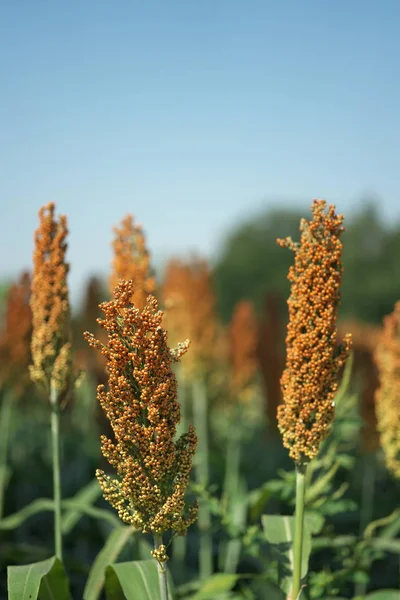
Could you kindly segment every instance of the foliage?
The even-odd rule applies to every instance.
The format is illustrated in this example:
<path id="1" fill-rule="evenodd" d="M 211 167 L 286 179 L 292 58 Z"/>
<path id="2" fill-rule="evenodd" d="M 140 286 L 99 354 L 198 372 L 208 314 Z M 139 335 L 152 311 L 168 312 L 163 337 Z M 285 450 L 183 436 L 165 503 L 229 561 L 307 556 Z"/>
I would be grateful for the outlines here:
<path id="1" fill-rule="evenodd" d="M 294 210 L 273 208 L 255 216 L 229 233 L 222 248 L 214 269 L 214 275 L 219 308 L 225 320 L 229 319 L 235 304 L 243 298 L 251 299 L 260 310 L 267 291 L 272 291 L 282 297 L 282 311 L 284 310 L 283 301 L 288 295 L 289 288 L 286 277 L 291 258 L 276 245 L 276 238 L 290 236 L 297 239 L 299 219 L 305 214 Z M 370 203 L 362 206 L 359 212 L 346 218 L 346 230 L 343 237 L 344 247 L 344 272 L 342 290 L 342 303 L 341 316 L 357 318 L 362 321 L 379 323 L 384 315 L 390 313 L 398 295 L 400 287 L 400 275 L 397 258 L 400 252 L 400 223 L 388 224 L 381 219 L 376 204 Z"/>

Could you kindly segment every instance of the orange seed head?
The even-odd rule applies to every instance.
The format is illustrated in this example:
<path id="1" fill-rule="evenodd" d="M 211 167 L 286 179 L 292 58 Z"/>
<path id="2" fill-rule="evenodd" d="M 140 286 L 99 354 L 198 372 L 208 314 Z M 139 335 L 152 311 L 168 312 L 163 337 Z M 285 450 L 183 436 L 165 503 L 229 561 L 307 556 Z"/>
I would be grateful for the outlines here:
<path id="1" fill-rule="evenodd" d="M 150 256 L 146 246 L 146 241 L 141 226 L 134 223 L 133 215 L 129 214 L 122 221 L 120 227 L 114 227 L 115 238 L 112 243 L 113 249 L 112 273 L 110 277 L 110 290 L 112 292 L 120 280 L 133 280 L 135 288 L 133 301 L 136 307 L 142 309 L 146 302 L 147 297 L 154 294 L 156 285 L 154 277 L 151 275 L 150 260 Z"/>
<path id="2" fill-rule="evenodd" d="M 61 393 L 67 390 L 71 373 L 70 309 L 67 282 L 67 277 L 69 266 L 66 262 L 65 257 L 67 247 L 66 238 L 68 233 L 66 216 L 60 216 L 58 220 L 54 216 L 55 206 L 52 202 L 40 209 L 39 214 L 40 223 L 35 233 L 35 243 L 33 259 L 33 274 L 31 296 L 31 305 L 33 324 L 31 348 L 33 363 L 30 368 L 31 379 L 41 390 L 48 394 L 52 385 Z"/>
<path id="3" fill-rule="evenodd" d="M 30 346 L 30 342 L 32 327 L 32 316 L 31 309 L 29 304 L 31 291 L 31 278 L 29 272 L 23 272 L 19 280 L 11 285 L 7 295 L 5 319 L 5 327 L 0 344 L 1 368 L 1 381 L 7 380 L 12 381 L 14 386 L 17 378 L 21 381 L 28 368 L 31 359 Z"/>
<path id="4" fill-rule="evenodd" d="M 396 478 L 400 478 L 400 301 L 395 304 L 394 311 L 384 319 L 383 330 L 374 355 L 378 369 L 379 379 L 379 387 L 376 393 L 376 407 L 377 425 L 380 436 L 381 445 L 384 451 L 387 466 Z"/>
<path id="5" fill-rule="evenodd" d="M 331 204 L 326 212 L 326 201 L 315 199 L 312 208 L 313 217 L 311 221 L 301 220 L 301 243 L 295 243 L 289 238 L 278 240 L 278 244 L 294 251 L 295 259 L 289 270 L 288 278 L 291 283 L 291 293 L 288 301 L 289 317 L 286 341 L 287 350 L 286 367 L 281 379 L 283 403 L 278 410 L 278 426 L 283 438 L 284 446 L 289 449 L 290 456 L 298 463 L 308 462 L 317 455 L 321 443 L 327 436 L 334 417 L 334 399 L 338 386 L 338 373 L 348 356 L 351 345 L 351 336 L 345 336 L 340 346 L 336 344 L 337 334 L 336 325 L 340 294 L 339 290 L 343 271 L 341 259 L 342 245 L 340 238 L 343 231 L 343 215 L 335 215 L 335 207 Z"/>
<path id="6" fill-rule="evenodd" d="M 117 472 L 118 478 L 113 478 L 100 471 L 96 473 L 105 498 L 117 511 L 122 520 L 144 532 L 161 533 L 173 528 L 179 535 L 184 535 L 187 528 L 196 518 L 197 506 L 185 507 L 184 495 L 188 483 L 197 440 L 193 426 L 175 442 L 176 427 L 181 417 L 180 406 L 177 400 L 177 382 L 171 367 L 173 362 L 178 361 L 189 345 L 188 340 L 180 345 L 177 350 L 171 350 L 167 343 L 167 333 L 162 326 L 163 313 L 159 311 L 156 299 L 150 295 L 142 312 L 130 302 L 134 296 L 134 281 L 121 281 L 114 291 L 114 300 L 99 305 L 106 317 L 98 322 L 107 333 L 108 342 L 103 344 L 88 332 L 84 334 L 89 344 L 100 351 L 106 359 L 108 375 L 108 392 L 102 384 L 98 388 L 98 399 L 115 433 L 115 442 L 102 435 L 102 453 Z"/>
<path id="7" fill-rule="evenodd" d="M 238 303 L 235 307 L 230 325 L 230 359 L 232 372 L 231 381 L 231 394 L 240 401 L 245 403 L 250 400 L 254 392 L 254 387 L 258 364 L 257 354 L 258 334 L 258 330 L 256 316 L 252 305 L 249 301 L 243 300 Z"/>

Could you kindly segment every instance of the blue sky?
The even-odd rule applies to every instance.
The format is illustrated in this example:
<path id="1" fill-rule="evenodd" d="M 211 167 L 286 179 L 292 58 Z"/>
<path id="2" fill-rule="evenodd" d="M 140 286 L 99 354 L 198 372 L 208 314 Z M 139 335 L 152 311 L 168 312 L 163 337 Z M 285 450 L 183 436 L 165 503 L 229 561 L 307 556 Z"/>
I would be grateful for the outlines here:
<path id="1" fill-rule="evenodd" d="M 400 4 L 397 0 L 147 0 L 73 0 L 69 2 L 4 0 L 0 4 L 0 161 L 1 242 L 0 276 L 10 275 L 29 265 L 38 208 L 52 199 L 60 212 L 69 214 L 71 285 L 76 295 L 85 276 L 90 272 L 108 273 L 110 258 L 111 226 L 131 211 L 144 226 L 157 263 L 173 253 L 195 249 L 213 257 L 230 227 L 271 202 L 309 205 L 313 197 L 324 197 L 350 215 L 365 194 L 378 194 L 386 218 L 400 219 L 399 186 L 400 160 Z"/>

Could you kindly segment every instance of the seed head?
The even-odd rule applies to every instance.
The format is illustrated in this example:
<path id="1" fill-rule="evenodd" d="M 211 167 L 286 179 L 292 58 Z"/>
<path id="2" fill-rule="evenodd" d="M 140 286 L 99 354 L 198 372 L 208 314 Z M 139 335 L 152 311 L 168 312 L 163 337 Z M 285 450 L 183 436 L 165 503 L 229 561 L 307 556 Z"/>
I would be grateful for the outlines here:
<path id="1" fill-rule="evenodd" d="M 379 379 L 379 387 L 376 393 L 376 409 L 377 423 L 381 444 L 384 451 L 387 466 L 396 478 L 400 478 L 400 301 L 395 304 L 394 311 L 384 319 L 383 330 L 374 355 L 378 369 Z"/>
<path id="2" fill-rule="evenodd" d="M 11 285 L 7 295 L 5 317 L 5 327 L 0 344 L 0 358 L 1 380 L 3 384 L 6 381 L 12 382 L 15 390 L 16 385 L 21 392 L 26 385 L 25 376 L 31 359 L 30 346 L 30 341 L 32 329 L 32 315 L 29 302 L 31 291 L 31 278 L 29 272 L 23 272 L 18 281 Z"/>
<path id="3" fill-rule="evenodd" d="M 309 222 L 302 218 L 300 227 L 301 243 L 294 243 L 291 238 L 279 239 L 278 244 L 292 249 L 295 254 L 294 265 L 290 267 L 288 278 L 291 283 L 291 293 L 288 301 L 289 311 L 289 320 L 286 340 L 287 352 L 286 367 L 281 379 L 283 403 L 278 410 L 278 426 L 290 455 L 298 463 L 307 462 L 316 456 L 321 443 L 327 436 L 334 417 L 334 399 L 338 385 L 338 374 L 349 353 L 352 336 L 346 336 L 341 344 L 337 346 L 336 320 L 340 297 L 339 289 L 343 270 L 341 261 L 342 245 L 340 238 L 343 231 L 343 215 L 335 215 L 335 207 L 331 204 L 325 213 L 326 201 L 315 199 L 312 208 L 313 218 Z"/>
<path id="4" fill-rule="evenodd" d="M 110 277 L 110 291 L 112 292 L 120 280 L 133 280 L 134 284 L 134 297 L 133 301 L 136 307 L 140 309 L 144 307 L 148 295 L 154 295 L 156 286 L 154 277 L 151 275 L 150 262 L 150 256 L 146 246 L 146 242 L 144 234 L 140 225 L 134 223 L 134 217 L 129 213 L 122 221 L 120 226 L 113 228 L 115 235 L 114 241 L 112 242 L 113 252 L 112 273 Z"/>
<path id="5" fill-rule="evenodd" d="M 54 217 L 55 206 L 52 202 L 40 209 L 39 214 L 40 223 L 35 233 L 35 245 L 33 259 L 34 266 L 32 283 L 31 304 L 33 323 L 33 330 L 31 346 L 32 358 L 33 363 L 30 368 L 31 378 L 38 388 L 48 394 L 53 384 L 60 394 L 67 391 L 71 373 L 71 351 L 70 312 L 67 282 L 67 277 L 69 266 L 65 261 L 67 228 L 67 220 L 65 216 L 60 216 L 58 220 Z"/>
<path id="6" fill-rule="evenodd" d="M 257 354 L 258 334 L 257 322 L 253 307 L 249 301 L 243 300 L 238 303 L 235 307 L 230 325 L 230 359 L 232 373 L 231 378 L 231 393 L 232 397 L 238 398 L 239 402 L 246 403 L 254 396 L 255 382 L 258 366 Z"/>
<path id="7" fill-rule="evenodd" d="M 90 346 L 98 349 L 106 357 L 108 376 L 108 392 L 102 384 L 98 388 L 97 397 L 112 427 L 115 437 L 115 442 L 102 435 L 102 453 L 117 472 L 118 478 L 113 478 L 98 470 L 97 476 L 105 498 L 117 511 L 122 520 L 144 532 L 161 533 L 173 528 L 179 535 L 184 535 L 188 526 L 196 519 L 197 505 L 185 508 L 184 495 L 188 482 L 197 441 L 193 426 L 174 443 L 176 429 L 181 417 L 179 404 L 177 400 L 177 382 L 171 367 L 187 350 L 188 342 L 183 343 L 175 352 L 167 346 L 167 333 L 162 326 L 163 313 L 159 311 L 156 299 L 150 295 L 142 312 L 131 303 L 134 292 L 134 281 L 121 281 L 114 291 L 114 300 L 99 305 L 106 317 L 98 322 L 107 333 L 108 342 L 103 344 L 87 331 L 84 335 Z"/>
<path id="8" fill-rule="evenodd" d="M 210 272 L 207 261 L 196 258 L 187 263 L 176 260 L 169 263 L 162 291 L 163 299 L 166 309 L 166 318 L 168 330 L 172 335 L 173 340 L 182 339 L 184 331 L 191 341 L 191 351 L 182 364 L 185 377 L 189 379 L 206 374 L 211 370 L 214 360 L 214 350 L 217 338 L 217 322 L 215 312 L 215 297 L 212 285 Z"/>

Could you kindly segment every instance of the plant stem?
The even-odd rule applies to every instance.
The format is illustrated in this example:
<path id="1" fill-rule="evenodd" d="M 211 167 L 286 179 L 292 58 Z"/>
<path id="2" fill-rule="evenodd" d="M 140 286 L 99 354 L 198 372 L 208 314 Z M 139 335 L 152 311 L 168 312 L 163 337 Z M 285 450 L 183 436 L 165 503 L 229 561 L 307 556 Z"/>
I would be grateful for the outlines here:
<path id="1" fill-rule="evenodd" d="M 196 476 L 197 482 L 206 492 L 209 481 L 209 475 L 208 426 L 208 407 L 206 386 L 204 380 L 198 380 L 193 382 L 193 411 L 194 423 L 198 437 L 198 448 L 196 470 Z M 211 517 L 209 507 L 204 501 L 200 506 L 198 516 L 198 524 L 200 535 L 199 565 L 200 579 L 205 579 L 211 575 L 213 570 L 213 552 L 211 530 Z"/>
<path id="2" fill-rule="evenodd" d="M 360 524 L 359 535 L 362 536 L 366 527 L 373 519 L 374 492 L 375 484 L 375 471 L 374 456 L 367 454 L 364 458 L 362 478 L 362 491 L 360 511 Z M 355 592 L 356 596 L 361 596 L 365 595 L 368 586 L 364 582 L 355 584 Z"/>
<path id="3" fill-rule="evenodd" d="M 167 570 L 165 566 L 157 560 L 158 569 L 158 573 L 160 589 L 160 600 L 168 600 L 169 596 L 168 591 Z M 154 547 L 155 549 L 162 545 L 163 541 L 162 539 L 162 535 L 158 534 L 154 534 Z"/>
<path id="4" fill-rule="evenodd" d="M 234 510 L 234 499 L 238 492 L 240 484 L 241 441 L 242 414 L 241 413 L 240 406 L 236 406 L 230 429 L 228 434 L 226 460 L 224 484 L 222 500 L 224 510 L 230 513 L 231 518 L 235 519 L 233 514 Z M 222 552 L 223 556 L 220 556 L 221 567 L 225 573 L 235 573 L 240 553 L 241 544 L 239 539 L 230 539 L 222 548 Z"/>
<path id="5" fill-rule="evenodd" d="M 0 520 L 3 516 L 5 491 L 7 483 L 8 474 L 7 469 L 7 464 L 8 446 L 13 397 L 9 390 L 6 389 L 3 396 L 0 414 L 0 491 Z"/>
<path id="6" fill-rule="evenodd" d="M 302 464 L 296 464 L 296 498 L 295 521 L 294 554 L 293 577 L 292 596 L 291 594 L 292 600 L 297 600 L 300 591 L 301 579 L 301 572 L 303 548 L 303 540 L 305 497 L 305 489 L 306 465 Z"/>
<path id="7" fill-rule="evenodd" d="M 55 550 L 55 556 L 62 562 L 62 540 L 61 517 L 61 484 L 60 461 L 60 446 L 59 423 L 59 417 L 58 394 L 56 389 L 52 384 L 50 391 L 51 423 L 52 449 L 53 475 L 53 487 L 54 509 L 54 528 Z"/>

